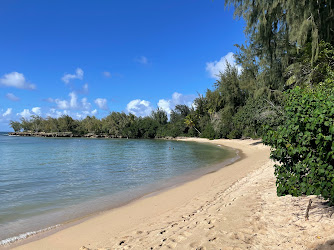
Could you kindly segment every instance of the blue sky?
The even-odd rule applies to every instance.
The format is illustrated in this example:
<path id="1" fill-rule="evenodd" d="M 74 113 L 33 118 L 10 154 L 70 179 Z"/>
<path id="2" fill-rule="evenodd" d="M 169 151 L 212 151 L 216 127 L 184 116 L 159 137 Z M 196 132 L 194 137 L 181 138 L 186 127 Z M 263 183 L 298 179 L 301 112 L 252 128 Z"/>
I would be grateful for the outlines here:
<path id="1" fill-rule="evenodd" d="M 215 80 L 215 74 L 224 69 L 225 59 L 233 63 L 234 44 L 244 43 L 245 39 L 243 32 L 244 22 L 233 19 L 233 9 L 225 9 L 223 1 L 201 0 L 172 0 L 88 1 L 2 0 L 0 4 L 0 28 L 1 32 L 0 47 L 0 131 L 9 131 L 8 121 L 19 120 L 22 116 L 26 118 L 33 114 L 57 117 L 66 113 L 77 119 L 81 119 L 88 115 L 94 115 L 100 118 L 112 111 L 131 112 L 139 116 L 145 116 L 158 107 L 169 112 L 177 104 L 191 104 L 198 93 L 204 94 L 206 89 L 212 87 Z"/>

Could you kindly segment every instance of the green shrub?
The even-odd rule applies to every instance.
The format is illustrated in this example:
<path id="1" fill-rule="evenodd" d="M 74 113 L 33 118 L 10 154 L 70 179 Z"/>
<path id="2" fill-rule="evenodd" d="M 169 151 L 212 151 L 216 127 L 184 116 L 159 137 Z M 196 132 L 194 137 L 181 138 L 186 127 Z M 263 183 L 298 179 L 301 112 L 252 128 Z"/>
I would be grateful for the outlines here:
<path id="1" fill-rule="evenodd" d="M 211 124 L 208 124 L 205 128 L 203 132 L 201 133 L 200 137 L 205 138 L 207 138 L 211 140 L 215 139 L 215 137 L 216 135 L 214 130 Z"/>
<path id="2" fill-rule="evenodd" d="M 334 205 L 334 145 L 333 141 L 334 129 L 334 93 L 333 88 L 327 88 L 321 87 L 302 89 L 297 87 L 287 92 L 287 101 L 285 107 L 285 122 L 275 130 L 269 129 L 263 139 L 264 143 L 272 147 L 271 158 L 281 163 L 275 165 L 275 169 L 277 192 L 279 196 L 290 194 L 294 196 L 307 195 L 321 195 L 324 199 L 328 199 Z"/>
<path id="3" fill-rule="evenodd" d="M 240 139 L 242 136 L 242 131 L 235 129 L 234 129 L 228 134 L 227 138 L 230 139 Z"/>

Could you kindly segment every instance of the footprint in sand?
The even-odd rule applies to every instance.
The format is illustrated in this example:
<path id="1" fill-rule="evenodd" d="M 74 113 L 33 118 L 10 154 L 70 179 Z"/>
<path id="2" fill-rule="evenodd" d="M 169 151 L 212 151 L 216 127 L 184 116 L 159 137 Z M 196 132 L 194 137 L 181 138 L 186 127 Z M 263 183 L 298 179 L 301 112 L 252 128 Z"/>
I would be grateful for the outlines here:
<path id="1" fill-rule="evenodd" d="M 83 246 L 78 250 L 90 250 L 90 249 L 84 246 Z"/>
<path id="2" fill-rule="evenodd" d="M 211 242 L 217 239 L 218 238 L 214 237 L 210 239 L 207 241 Z"/>
<path id="3" fill-rule="evenodd" d="M 178 223 L 174 223 L 171 225 L 171 229 L 172 228 L 177 225 L 178 225 Z"/>

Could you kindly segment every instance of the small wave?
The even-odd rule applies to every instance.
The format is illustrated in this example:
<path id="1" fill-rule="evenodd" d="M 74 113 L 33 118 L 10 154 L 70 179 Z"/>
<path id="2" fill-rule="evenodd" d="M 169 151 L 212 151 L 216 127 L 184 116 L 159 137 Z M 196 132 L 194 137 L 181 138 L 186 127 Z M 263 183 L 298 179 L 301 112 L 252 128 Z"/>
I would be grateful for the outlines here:
<path id="1" fill-rule="evenodd" d="M 57 224 L 57 225 L 49 227 L 35 231 L 33 231 L 21 234 L 17 236 L 11 237 L 0 241 L 0 246 L 2 246 L 10 244 L 20 240 L 22 240 L 34 235 L 54 229 L 60 226 L 61 226 L 61 224 Z"/>

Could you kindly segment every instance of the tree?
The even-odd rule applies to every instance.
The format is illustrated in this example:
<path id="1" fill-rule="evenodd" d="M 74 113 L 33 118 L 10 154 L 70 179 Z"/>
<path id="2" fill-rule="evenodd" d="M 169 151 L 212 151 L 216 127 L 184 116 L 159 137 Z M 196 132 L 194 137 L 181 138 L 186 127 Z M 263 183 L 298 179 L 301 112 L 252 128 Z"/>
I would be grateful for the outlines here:
<path id="1" fill-rule="evenodd" d="M 235 9 L 235 16 L 243 17 L 246 22 L 246 26 L 245 33 L 250 37 L 253 48 L 257 47 L 261 50 L 263 55 L 266 54 L 270 57 L 271 64 L 274 60 L 279 59 L 284 67 L 289 63 L 289 55 L 291 47 L 301 48 L 308 42 L 312 42 L 312 61 L 317 58 L 319 51 L 319 42 L 323 40 L 330 43 L 334 43 L 334 6 L 332 0 L 324 0 L 320 1 L 308 0 L 273 0 L 269 1 L 265 0 L 227 0 L 225 5 L 234 5 Z"/>
<path id="2" fill-rule="evenodd" d="M 240 106 L 244 105 L 245 101 L 245 91 L 243 91 L 240 87 L 240 85 L 238 69 L 236 66 L 231 66 L 227 61 L 225 71 L 219 74 L 219 78 L 215 84 L 215 85 L 220 93 L 220 96 L 222 96 L 222 100 L 224 108 L 226 106 L 230 107 L 236 111 L 236 109 Z"/>
<path id="3" fill-rule="evenodd" d="M 184 105 L 178 104 L 180 105 L 176 105 L 174 111 L 175 109 L 175 112 L 179 114 L 181 118 L 185 118 L 191 111 L 189 107 L 188 106 L 183 104 Z"/>
<path id="4" fill-rule="evenodd" d="M 309 42 L 304 48 L 300 49 L 299 56 L 297 56 L 293 63 L 287 68 L 286 74 L 288 78 L 287 85 L 291 87 L 296 86 L 300 86 L 304 87 L 309 86 L 314 86 L 319 83 L 323 82 L 330 76 L 331 72 L 334 72 L 334 46 L 329 43 L 326 43 L 322 41 L 319 45 L 320 52 L 318 57 L 312 62 L 311 49 L 311 45 Z"/>
<path id="5" fill-rule="evenodd" d="M 159 123 L 150 117 L 143 117 L 145 118 L 140 118 L 138 119 L 138 123 L 139 137 L 144 138 L 155 138 L 156 136 L 157 130 L 159 126 Z"/>
<path id="6" fill-rule="evenodd" d="M 30 120 L 27 119 L 23 117 L 21 119 L 21 126 L 24 131 L 31 131 L 32 129 L 32 122 L 31 124 Z"/>
<path id="7" fill-rule="evenodd" d="M 10 125 L 15 132 L 19 132 L 20 131 L 22 127 L 20 122 L 14 121 L 11 120 L 10 123 Z"/>
<path id="8" fill-rule="evenodd" d="M 161 125 L 166 125 L 168 121 L 168 119 L 167 112 L 159 108 L 155 111 L 152 111 L 151 117 Z"/>
<path id="9" fill-rule="evenodd" d="M 194 128 L 200 135 L 201 133 L 195 126 L 196 117 L 193 115 L 190 114 L 186 116 L 184 120 L 184 123 L 190 128 Z"/>
<path id="10" fill-rule="evenodd" d="M 87 116 L 86 118 L 82 120 L 80 124 L 82 129 L 83 129 L 84 133 L 101 133 L 102 129 L 102 125 L 101 121 L 94 116 L 90 117 L 91 116 Z"/>
<path id="11" fill-rule="evenodd" d="M 73 118 L 68 115 L 64 115 L 58 118 L 58 122 L 59 130 L 62 132 L 73 132 L 74 130 L 77 126 L 76 122 Z"/>
<path id="12" fill-rule="evenodd" d="M 47 118 L 43 120 L 43 131 L 51 133 L 49 132 L 59 132 L 58 124 L 58 120 L 56 118 L 48 117 Z"/>
<path id="13" fill-rule="evenodd" d="M 36 115 L 32 115 L 31 118 L 31 120 L 30 120 L 32 128 L 34 132 L 40 132 L 42 128 L 42 124 L 43 120 L 41 116 Z"/>

